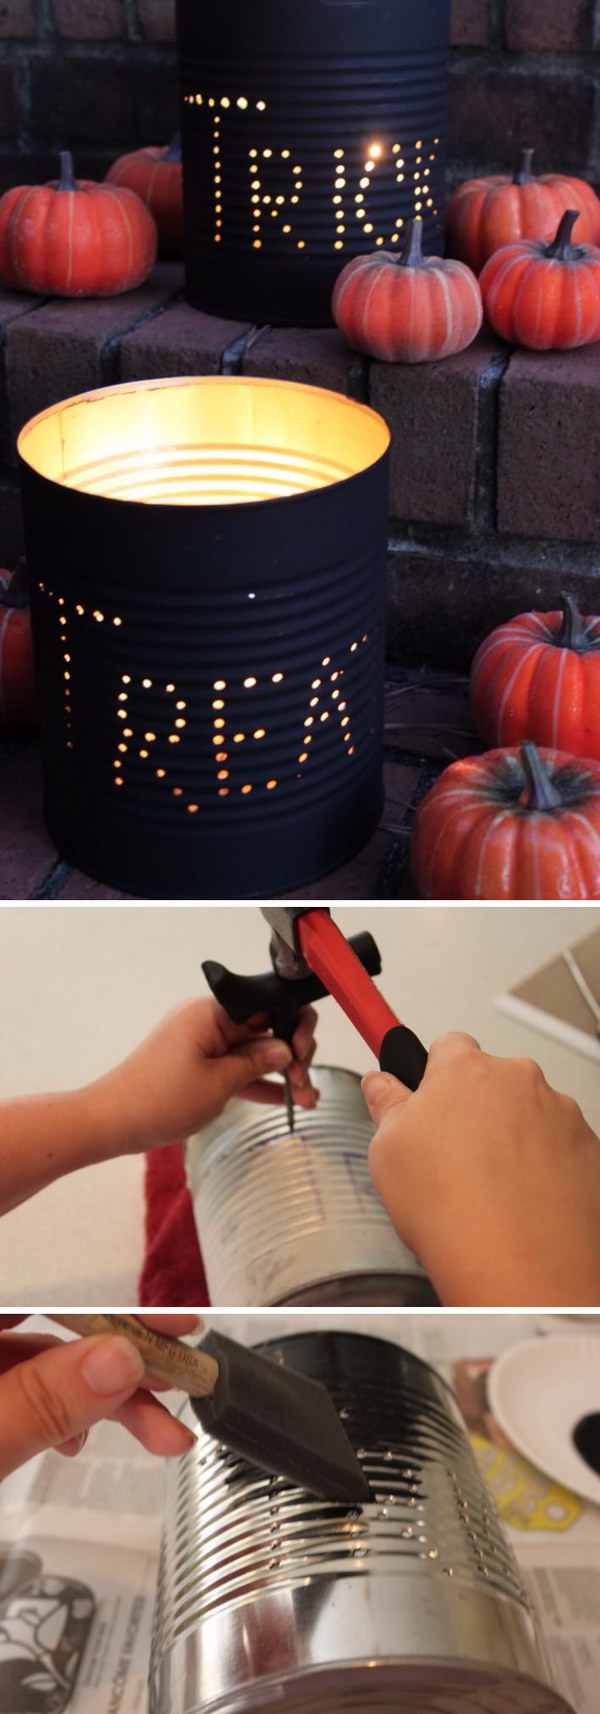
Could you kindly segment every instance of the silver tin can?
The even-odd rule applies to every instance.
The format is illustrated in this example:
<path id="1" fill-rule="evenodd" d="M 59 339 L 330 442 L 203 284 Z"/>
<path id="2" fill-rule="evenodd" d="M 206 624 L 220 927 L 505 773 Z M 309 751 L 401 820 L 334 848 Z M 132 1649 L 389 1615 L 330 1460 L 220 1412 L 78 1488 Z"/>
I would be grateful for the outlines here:
<path id="1" fill-rule="evenodd" d="M 388 1342 L 352 1334 L 309 1332 L 261 1346 L 263 1352 L 327 1384 L 371 1483 L 372 1502 L 354 1507 L 316 1500 L 279 1478 L 271 1478 L 199 1434 L 197 1449 L 172 1467 L 160 1571 L 150 1679 L 150 1714 L 371 1714 L 574 1714 L 553 1686 L 544 1646 L 514 1559 L 476 1463 L 456 1400 L 430 1366 Z M 195 1422 L 190 1405 L 185 1405 L 186 1421 Z"/>
<path id="2" fill-rule="evenodd" d="M 320 1104 L 312 1112 L 296 1107 L 297 1133 L 290 1137 L 284 1109 L 234 1100 L 217 1120 L 187 1143 L 186 1168 L 211 1301 L 222 1306 L 343 1305 L 428 1305 L 437 1301 L 423 1269 L 398 1237 L 373 1186 L 368 1167 L 368 1147 L 374 1129 L 364 1102 L 358 1075 L 349 1071 L 319 1066 L 311 1075 L 320 1092 Z"/>

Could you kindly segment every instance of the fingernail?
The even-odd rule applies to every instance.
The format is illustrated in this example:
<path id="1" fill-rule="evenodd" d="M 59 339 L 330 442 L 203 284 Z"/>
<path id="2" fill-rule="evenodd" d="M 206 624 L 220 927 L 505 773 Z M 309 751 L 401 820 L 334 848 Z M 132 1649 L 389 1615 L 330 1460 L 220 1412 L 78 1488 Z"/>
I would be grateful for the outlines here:
<path id="1" fill-rule="evenodd" d="M 141 1380 L 145 1370 L 144 1361 L 137 1349 L 126 1339 L 117 1336 L 103 1337 L 87 1351 L 80 1370 L 90 1390 L 100 1396 L 110 1396 L 135 1385 Z"/>
<path id="2" fill-rule="evenodd" d="M 197 1436 L 183 1424 L 173 1422 L 178 1433 L 173 1433 L 170 1446 L 166 1441 L 163 1450 L 163 1456 L 186 1456 L 197 1444 Z"/>
<path id="3" fill-rule="evenodd" d="M 370 1110 L 377 1107 L 379 1103 L 389 1091 L 394 1081 L 390 1075 L 382 1072 L 370 1072 L 363 1077 L 361 1085 L 365 1100 Z"/>
<path id="4" fill-rule="evenodd" d="M 72 1458 L 78 1455 L 83 1449 L 88 1438 L 86 1430 L 79 1435 L 73 1437 L 57 1448 L 61 1455 Z"/>
<path id="5" fill-rule="evenodd" d="M 261 1060 L 265 1070 L 282 1070 L 291 1064 L 293 1055 L 290 1048 L 284 1042 L 273 1042 L 266 1045 L 261 1054 Z"/>

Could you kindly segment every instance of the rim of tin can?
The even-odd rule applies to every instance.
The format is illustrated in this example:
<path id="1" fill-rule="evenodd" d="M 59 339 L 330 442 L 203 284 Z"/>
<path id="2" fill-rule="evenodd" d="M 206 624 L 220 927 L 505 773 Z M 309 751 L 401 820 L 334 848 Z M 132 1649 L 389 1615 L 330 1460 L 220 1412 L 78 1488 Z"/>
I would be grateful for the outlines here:
<path id="1" fill-rule="evenodd" d="M 455 1390 L 442 1373 L 433 1364 L 406 1346 L 379 1335 L 372 1335 L 349 1328 L 315 1326 L 253 1342 L 251 1348 L 267 1355 L 271 1346 L 277 1350 L 309 1337 L 320 1343 L 327 1339 L 349 1339 L 364 1346 L 376 1347 L 396 1354 L 423 1369 L 444 1387 L 460 1414 L 462 1424 L 464 1425 L 463 1414 Z"/>
<path id="2" fill-rule="evenodd" d="M 181 507 L 185 510 L 200 506 L 208 512 L 228 506 L 258 508 L 317 493 L 323 488 L 338 489 L 375 467 L 387 455 L 393 438 L 386 420 L 373 407 L 326 388 L 268 377 L 207 375 L 163 377 L 115 384 L 64 398 L 30 418 L 21 428 L 16 442 L 19 459 L 34 474 L 58 488 L 131 505 Z M 206 501 L 196 497 L 181 501 L 148 501 L 125 492 L 115 495 L 100 487 L 89 487 L 68 479 L 66 468 L 65 424 L 61 420 L 65 412 L 82 412 L 81 422 L 90 410 L 107 402 L 129 399 L 133 402 L 131 417 L 143 421 L 143 412 L 134 406 L 138 395 L 145 399 L 152 393 L 179 394 L 197 390 L 225 398 L 225 389 L 249 400 L 269 394 L 273 400 L 296 397 L 302 409 L 301 414 L 306 420 L 310 404 L 330 421 L 321 425 L 322 444 L 330 449 L 333 444 L 339 459 L 339 449 L 334 438 L 343 423 L 356 425 L 349 438 L 359 444 L 361 422 L 368 451 L 362 456 L 354 450 L 347 469 L 340 468 L 340 473 L 285 493 L 271 493 L 235 501 L 222 498 Z M 260 444 L 251 435 L 238 441 L 232 438 L 231 445 L 248 454 Z M 110 425 L 111 458 L 116 462 L 126 450 L 114 442 L 114 425 Z M 141 445 L 150 462 L 160 443 L 146 438 Z M 310 448 L 315 425 L 304 420 L 305 449 Z M 206 452 L 224 450 L 208 438 L 205 444 Z M 71 424 L 72 438 L 76 440 L 76 424 Z M 188 450 L 197 451 L 198 447 L 188 441 Z M 57 425 L 57 435 L 50 434 L 52 424 Z M 52 463 L 53 474 L 44 467 Z M 270 446 L 279 447 L 276 437 Z M 32 448 L 31 439 L 40 443 Z"/>
<path id="3" fill-rule="evenodd" d="M 518 1669 L 469 1659 L 459 1662 L 451 1655 L 427 1659 L 413 1657 L 336 1663 L 323 1668 L 299 1669 L 261 1679 L 256 1685 L 249 1684 L 210 1702 L 210 1714 L 252 1714 L 275 1707 L 288 1708 L 291 1714 L 326 1714 L 326 1706 L 331 1714 L 386 1714 L 475 1714 L 489 1714 L 488 1694 L 511 1693 L 510 1714 L 575 1714 L 571 1704 L 567 1703 L 558 1689 Z M 203 1702 L 185 1709 L 185 1714 L 202 1714 Z M 437 1699 L 441 1694 L 445 1698 L 441 1706 Z"/>

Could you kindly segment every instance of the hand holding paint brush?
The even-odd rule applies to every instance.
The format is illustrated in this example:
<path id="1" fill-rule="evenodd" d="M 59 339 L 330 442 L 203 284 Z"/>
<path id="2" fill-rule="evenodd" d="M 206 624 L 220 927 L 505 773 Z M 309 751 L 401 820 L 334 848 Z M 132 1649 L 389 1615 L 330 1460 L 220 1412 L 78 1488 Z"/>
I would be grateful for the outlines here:
<path id="1" fill-rule="evenodd" d="M 4 1353 L 5 1374 L 0 1383 L 0 1475 L 5 1475 L 39 1451 L 53 1447 L 72 1456 L 78 1451 L 88 1428 L 102 1417 L 114 1417 L 140 1438 L 149 1451 L 180 1454 L 189 1450 L 194 1437 L 142 1391 L 168 1385 L 187 1393 L 203 1431 L 260 1469 L 283 1477 L 317 1497 L 352 1502 L 370 1499 L 370 1486 L 332 1399 L 324 1385 L 247 1348 L 213 1329 L 205 1334 L 199 1346 L 190 1347 L 174 1335 L 197 1326 L 194 1316 L 139 1316 L 118 1311 L 53 1314 L 53 1320 L 80 1336 L 82 1344 L 57 1345 L 53 1339 L 7 1341 L 14 1349 Z"/>
<path id="2" fill-rule="evenodd" d="M 161 1456 L 181 1456 L 194 1444 L 194 1435 L 170 1414 L 154 1393 L 166 1390 L 164 1381 L 151 1374 L 135 1346 L 118 1332 L 66 1342 L 49 1334 L 22 1331 L 23 1316 L 0 1317 L 0 1480 L 40 1452 L 52 1448 L 70 1457 L 82 1450 L 89 1429 L 104 1418 L 116 1421 L 138 1439 L 148 1451 Z M 143 1315 L 144 1326 L 175 1338 L 194 1332 L 198 1322 L 194 1314 Z"/>

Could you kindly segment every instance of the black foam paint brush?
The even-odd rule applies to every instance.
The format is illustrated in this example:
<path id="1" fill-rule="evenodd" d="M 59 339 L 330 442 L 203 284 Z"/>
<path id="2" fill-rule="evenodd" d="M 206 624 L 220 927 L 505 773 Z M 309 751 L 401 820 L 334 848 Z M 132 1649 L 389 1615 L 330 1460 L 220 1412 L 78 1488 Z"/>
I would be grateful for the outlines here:
<path id="1" fill-rule="evenodd" d="M 371 1497 L 368 1482 L 326 1387 L 265 1357 L 213 1330 L 206 1334 L 197 1348 L 150 1329 L 137 1316 L 95 1313 L 51 1317 L 55 1321 L 80 1335 L 117 1333 L 129 1339 L 143 1357 L 148 1372 L 187 1392 L 203 1431 L 251 1463 L 283 1477 L 317 1497 L 348 1502 L 366 1501 Z"/>

